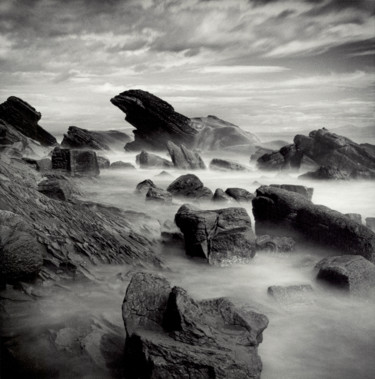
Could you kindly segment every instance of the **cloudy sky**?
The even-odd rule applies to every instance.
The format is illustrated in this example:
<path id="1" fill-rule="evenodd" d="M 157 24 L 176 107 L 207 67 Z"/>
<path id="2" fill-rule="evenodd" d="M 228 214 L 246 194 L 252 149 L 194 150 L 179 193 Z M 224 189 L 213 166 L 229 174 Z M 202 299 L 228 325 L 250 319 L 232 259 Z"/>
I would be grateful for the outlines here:
<path id="1" fill-rule="evenodd" d="M 106 0 L 0 0 L 0 102 L 12 94 L 21 97 L 42 112 L 41 125 L 55 133 L 64 132 L 70 124 L 90 129 L 120 128 L 126 126 L 122 112 L 109 103 L 110 98 L 126 89 L 138 88 L 148 91 L 170 102 L 176 110 L 190 117 L 213 114 L 253 131 L 302 131 L 324 126 L 333 128 L 345 125 L 366 126 L 374 125 L 375 42 L 375 0 L 288 0 L 284 1 L 256 0 Z"/>

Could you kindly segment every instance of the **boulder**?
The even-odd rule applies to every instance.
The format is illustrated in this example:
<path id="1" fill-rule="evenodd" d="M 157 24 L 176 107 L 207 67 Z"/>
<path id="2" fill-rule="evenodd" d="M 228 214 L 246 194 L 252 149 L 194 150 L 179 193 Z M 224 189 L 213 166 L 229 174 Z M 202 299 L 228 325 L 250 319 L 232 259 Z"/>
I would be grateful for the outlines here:
<path id="1" fill-rule="evenodd" d="M 225 171 L 245 171 L 249 170 L 246 167 L 235 162 L 230 161 L 221 159 L 216 159 L 216 158 L 211 160 L 210 165 L 210 169 L 214 170 Z"/>
<path id="2" fill-rule="evenodd" d="M 162 170 L 159 174 L 155 175 L 155 177 L 160 178 L 173 178 L 173 176 L 168 172 L 163 170 L 163 172 Z"/>
<path id="3" fill-rule="evenodd" d="M 256 149 L 254 153 L 250 156 L 250 160 L 251 162 L 256 161 L 261 157 L 267 154 L 270 154 L 274 152 L 273 150 L 269 148 L 265 148 L 260 146 L 256 146 Z"/>
<path id="4" fill-rule="evenodd" d="M 11 95 L 4 103 L 0 104 L 0 118 L 11 125 L 23 135 L 37 141 L 44 146 L 52 146 L 57 144 L 56 138 L 43 129 L 38 123 L 41 118 L 41 114 L 34 109 L 31 105 L 21 99 Z"/>
<path id="5" fill-rule="evenodd" d="M 207 260 L 209 264 L 218 265 L 225 265 L 236 262 L 249 262 L 255 254 L 255 236 L 252 230 L 249 216 L 244 208 L 228 208 L 216 210 L 198 210 L 189 205 L 183 205 L 178 211 L 175 217 L 176 224 L 184 234 L 186 253 L 191 256 L 203 258 Z"/>
<path id="6" fill-rule="evenodd" d="M 360 255 L 373 262 L 375 261 L 375 233 L 368 228 L 350 219 L 343 214 L 321 205 L 316 205 L 301 195 L 278 188 L 263 186 L 256 190 L 256 196 L 253 200 L 253 213 L 256 221 L 255 226 L 257 234 L 285 235 L 301 239 L 306 239 L 330 248 L 337 249 L 343 253 Z"/>
<path id="7" fill-rule="evenodd" d="M 168 186 L 167 191 L 171 193 L 176 197 L 183 197 L 195 199 L 207 200 L 211 199 L 213 195 L 212 191 L 203 185 L 203 184 L 197 176 L 193 174 L 188 174 L 180 176 L 176 179 Z"/>
<path id="8" fill-rule="evenodd" d="M 269 323 L 266 316 L 250 311 L 240 311 L 228 299 L 224 298 L 196 301 L 181 287 L 171 287 L 167 280 L 154 274 L 140 272 L 133 276 L 127 289 L 122 309 L 124 323 L 126 331 L 125 356 L 126 369 L 125 374 L 127 378 L 216 378 L 221 379 L 260 378 L 262 364 L 256 349 L 262 340 L 262 333 Z"/>
<path id="9" fill-rule="evenodd" d="M 350 174 L 334 167 L 328 166 L 322 166 L 317 169 L 317 170 L 312 172 L 308 172 L 304 174 L 299 176 L 300 179 L 327 180 L 348 180 L 352 177 L 351 176 Z"/>
<path id="10" fill-rule="evenodd" d="M 0 284 L 9 283 L 21 280 L 27 280 L 35 278 L 42 266 L 43 262 L 43 257 L 46 253 L 44 246 L 37 241 L 34 230 L 28 224 L 23 217 L 10 211 L 0 210 Z"/>
<path id="11" fill-rule="evenodd" d="M 167 191 L 164 190 L 159 188 L 150 187 L 146 195 L 146 200 L 149 201 L 154 201 L 162 203 L 171 203 L 172 201 L 172 194 Z"/>
<path id="12" fill-rule="evenodd" d="M 74 126 L 70 126 L 66 135 L 65 133 L 61 145 L 62 147 L 74 149 L 86 149 L 101 150 L 122 149 L 125 143 L 130 141 L 130 137 L 125 133 L 118 131 L 114 130 L 106 131 L 91 131 Z"/>
<path id="13" fill-rule="evenodd" d="M 272 184 L 270 186 L 272 187 L 279 188 L 297 193 L 298 193 L 305 197 L 309 200 L 312 200 L 313 193 L 314 189 L 313 188 L 299 185 L 294 185 L 284 184 L 280 185 Z"/>
<path id="14" fill-rule="evenodd" d="M 72 196 L 72 192 L 68 182 L 66 180 L 50 179 L 46 179 L 38 184 L 38 192 L 42 193 L 52 199 L 64 201 L 68 200 Z"/>
<path id="15" fill-rule="evenodd" d="M 371 230 L 375 232 L 375 217 L 368 217 L 365 219 L 366 225 L 367 227 L 371 229 Z"/>
<path id="16" fill-rule="evenodd" d="M 146 194 L 150 188 L 156 188 L 156 186 L 153 182 L 152 180 L 148 179 L 145 180 L 137 184 L 135 193 Z"/>
<path id="17" fill-rule="evenodd" d="M 247 202 L 252 201 L 252 200 L 255 196 L 255 195 L 244 189 L 240 188 L 227 188 L 225 192 L 227 195 L 239 202 Z"/>
<path id="18" fill-rule="evenodd" d="M 183 145 L 178 146 L 172 142 L 168 141 L 167 145 L 169 153 L 171 157 L 174 167 L 181 169 L 187 170 L 191 169 L 195 170 L 196 169 L 205 169 L 206 167 L 202 159 L 199 154 L 188 149 Z"/>
<path id="19" fill-rule="evenodd" d="M 118 161 L 114 161 L 116 162 L 111 163 L 109 168 L 112 169 L 127 169 L 125 170 L 131 169 L 135 169 L 135 166 L 132 164 L 128 162 Z"/>
<path id="20" fill-rule="evenodd" d="M 98 165 L 99 169 L 108 169 L 110 166 L 110 160 L 102 156 L 97 156 Z"/>
<path id="21" fill-rule="evenodd" d="M 166 146 L 166 141 L 171 141 L 177 144 L 183 144 L 189 147 L 193 145 L 195 135 L 199 132 L 192 126 L 189 118 L 174 111 L 174 108 L 166 102 L 150 93 L 140 90 L 130 90 L 123 92 L 111 99 L 111 102 L 126 114 L 125 120 L 136 128 L 134 132 L 134 141 L 127 143 L 125 149 L 131 151 L 139 151 L 143 149 L 152 150 L 165 150 Z"/>
<path id="22" fill-rule="evenodd" d="M 360 214 L 356 213 L 348 213 L 344 215 L 346 216 L 352 220 L 358 222 L 360 224 L 362 224 L 362 216 Z"/>
<path id="23" fill-rule="evenodd" d="M 270 286 L 267 291 L 270 296 L 275 300 L 280 303 L 289 304 L 300 303 L 304 303 L 308 302 L 312 300 L 313 290 L 312 286 L 308 284 L 299 284 L 301 285 L 281 286 Z"/>
<path id="24" fill-rule="evenodd" d="M 284 237 L 265 235 L 256 237 L 256 251 L 260 251 L 283 252 L 289 252 L 294 251 L 295 247 L 295 242 L 293 238 L 289 237 Z"/>
<path id="25" fill-rule="evenodd" d="M 361 256 L 355 255 L 344 255 L 325 258 L 316 264 L 316 269 L 318 269 L 317 279 L 324 281 L 335 287 L 349 292 L 355 295 L 367 295 L 375 292 L 375 265 Z"/>
<path id="26" fill-rule="evenodd" d="M 136 156 L 136 160 L 137 164 L 139 164 L 141 168 L 170 168 L 174 167 L 172 162 L 158 156 L 158 155 L 146 152 L 147 151 L 142 150 L 142 152 Z"/>
<path id="27" fill-rule="evenodd" d="M 223 190 L 219 188 L 217 189 L 216 189 L 212 199 L 212 201 L 217 202 L 229 202 L 233 200 L 233 198 L 232 198 L 223 191 Z"/>
<path id="28" fill-rule="evenodd" d="M 257 165 L 259 169 L 268 170 L 279 170 L 284 169 L 286 165 L 285 163 L 284 156 L 279 152 L 270 152 L 272 153 L 267 153 L 261 156 L 257 159 Z"/>

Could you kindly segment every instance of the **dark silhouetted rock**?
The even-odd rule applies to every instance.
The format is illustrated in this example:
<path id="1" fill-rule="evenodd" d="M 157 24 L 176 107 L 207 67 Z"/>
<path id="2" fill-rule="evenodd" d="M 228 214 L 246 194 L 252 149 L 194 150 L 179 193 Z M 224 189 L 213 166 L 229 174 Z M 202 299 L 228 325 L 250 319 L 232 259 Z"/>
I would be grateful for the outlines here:
<path id="1" fill-rule="evenodd" d="M 35 233 L 32 227 L 28 225 L 27 221 L 21 216 L 9 211 L 0 210 L 0 284 L 8 282 L 10 283 L 21 280 L 26 280 L 35 278 L 42 266 L 43 262 L 43 257 L 46 253 L 45 247 L 38 242 L 35 236 Z"/>
<path id="2" fill-rule="evenodd" d="M 111 163 L 109 168 L 112 169 L 135 169 L 135 166 L 133 164 L 126 162 L 121 161 L 117 161 L 112 163 Z"/>
<path id="3" fill-rule="evenodd" d="M 207 199 L 207 200 L 211 199 L 213 195 L 212 191 L 203 185 L 203 184 L 197 176 L 193 174 L 187 174 L 181 176 L 176 179 L 168 186 L 167 191 L 171 193 L 176 197 L 183 197 L 195 199 Z"/>
<path id="4" fill-rule="evenodd" d="M 294 251 L 295 247 L 295 242 L 293 238 L 289 237 L 284 237 L 265 235 L 256 237 L 256 250 L 259 251 L 283 252 L 289 252 Z"/>
<path id="5" fill-rule="evenodd" d="M 150 188 L 156 188 L 156 186 L 153 182 L 152 180 L 148 179 L 145 180 L 137 184 L 136 189 L 136 193 L 145 194 L 147 193 Z"/>
<path id="6" fill-rule="evenodd" d="M 110 166 L 110 160 L 106 158 L 101 156 L 97 156 L 98 165 L 99 169 L 108 169 Z"/>
<path id="7" fill-rule="evenodd" d="M 172 194 L 167 191 L 164 190 L 159 188 L 150 187 L 146 195 L 146 200 L 149 201 L 154 201 L 162 203 L 171 203 L 172 201 Z"/>
<path id="8" fill-rule="evenodd" d="M 240 311 L 226 298 L 198 301 L 193 300 L 183 288 L 172 287 L 164 278 L 148 273 L 138 273 L 133 276 L 127 289 L 122 309 L 126 335 L 125 349 L 126 377 L 131 379 L 140 378 L 203 378 L 231 379 L 248 378 L 259 379 L 262 368 L 262 364 L 256 348 L 262 340 L 262 333 L 269 323 L 266 316 L 250 311 Z"/>
<path id="9" fill-rule="evenodd" d="M 252 200 L 255 196 L 255 195 L 244 189 L 240 188 L 227 188 L 225 192 L 226 194 L 234 199 L 239 202 L 247 202 L 252 201 Z"/>
<path id="10" fill-rule="evenodd" d="M 211 264 L 220 265 L 224 265 L 236 262 L 248 262 L 255 254 L 255 237 L 251 227 L 251 221 L 245 209 L 243 208 L 228 208 L 216 210 L 198 210 L 189 205 L 183 205 L 178 211 L 175 217 L 176 224 L 184 234 L 186 253 L 191 256 L 205 258 Z"/>
<path id="11" fill-rule="evenodd" d="M 38 184 L 38 191 L 52 199 L 64 201 L 69 200 L 72 194 L 72 191 L 67 180 L 50 179 L 46 179 Z"/>
<path id="12" fill-rule="evenodd" d="M 130 138 L 127 134 L 120 131 L 113 130 L 107 131 L 92 131 L 84 129 L 74 126 L 69 126 L 67 134 L 65 134 L 61 144 L 63 147 L 75 149 L 86 149 L 101 150 L 122 149 L 125 143 L 129 142 Z"/>
<path id="13" fill-rule="evenodd" d="M 256 196 L 253 200 L 253 212 L 256 222 L 255 226 L 257 234 L 283 235 L 307 239 L 331 248 L 337 249 L 342 253 L 361 255 L 373 262 L 375 261 L 375 234 L 368 228 L 350 219 L 343 214 L 321 205 L 316 205 L 299 194 L 277 188 L 264 186 L 257 189 Z"/>
<path id="14" fill-rule="evenodd" d="M 368 217 L 365 219 L 366 225 L 366 226 L 372 230 L 373 231 L 375 231 L 375 217 Z"/>
<path id="15" fill-rule="evenodd" d="M 261 146 L 256 146 L 256 150 L 250 157 L 250 161 L 256 161 L 261 157 L 267 154 L 270 154 L 274 152 L 272 149 L 268 148 L 260 147 Z"/>
<path id="16" fill-rule="evenodd" d="M 358 222 L 360 224 L 362 224 L 362 216 L 360 214 L 356 213 L 348 213 L 344 215 L 346 216 L 352 220 Z"/>
<path id="17" fill-rule="evenodd" d="M 329 166 L 321 166 L 319 169 L 313 172 L 308 172 L 304 174 L 299 176 L 299 178 L 303 179 L 324 180 L 348 180 L 351 178 L 350 174 L 346 172 L 336 168 Z"/>
<path id="18" fill-rule="evenodd" d="M 355 255 L 343 255 L 339 256 L 329 257 L 322 260 L 315 266 L 319 271 L 316 279 L 323 280 L 336 287 L 357 295 L 367 295 L 372 292 L 375 293 L 375 265 L 361 256 Z"/>
<path id="19" fill-rule="evenodd" d="M 37 124 L 41 118 L 41 114 L 34 109 L 31 105 L 17 97 L 11 96 L 5 102 L 0 105 L 0 118 L 10 124 L 21 133 L 25 136 L 37 141 L 44 146 L 52 146 L 58 143 L 54 137 Z"/>
<path id="20" fill-rule="evenodd" d="M 126 144 L 125 149 L 131 151 L 139 151 L 143 149 L 152 150 L 166 150 L 166 141 L 171 141 L 177 144 L 184 144 L 189 147 L 193 144 L 195 136 L 198 132 L 191 124 L 190 119 L 174 111 L 174 109 L 171 105 L 159 98 L 145 91 L 139 90 L 130 90 L 121 93 L 110 100 L 111 102 L 126 114 L 125 120 L 135 127 L 134 136 L 134 141 Z"/>
<path id="21" fill-rule="evenodd" d="M 230 161 L 221 159 L 212 159 L 210 163 L 210 168 L 214 170 L 227 171 L 246 171 L 247 169 L 246 167 L 235 162 Z"/>
<path id="22" fill-rule="evenodd" d="M 260 169 L 269 170 L 279 170 L 285 168 L 285 163 L 284 156 L 279 152 L 270 152 L 272 153 L 267 153 L 261 156 L 257 159 L 257 164 Z"/>
<path id="23" fill-rule="evenodd" d="M 170 168 L 174 166 L 172 162 L 160 157 L 157 155 L 142 150 L 142 152 L 136 156 L 136 161 L 140 166 L 142 168 Z"/>
<path id="24" fill-rule="evenodd" d="M 206 167 L 202 159 L 199 154 L 188 149 L 183 145 L 178 146 L 172 142 L 169 141 L 167 144 L 168 150 L 171 157 L 173 163 L 176 168 L 188 170 L 191 169 L 205 169 Z"/>
<path id="25" fill-rule="evenodd" d="M 214 194 L 212 200 L 216 202 L 229 202 L 233 200 L 233 198 L 232 198 L 223 191 L 223 190 L 219 188 L 217 189 L 216 189 Z"/>
<path id="26" fill-rule="evenodd" d="M 304 303 L 312 301 L 313 290 L 312 286 L 308 284 L 300 284 L 302 285 L 280 286 L 272 286 L 268 287 L 268 294 L 276 300 L 277 302 L 286 304 L 297 303 Z"/>
<path id="27" fill-rule="evenodd" d="M 314 190 L 313 188 L 299 185 L 294 185 L 284 184 L 280 185 L 272 184 L 270 186 L 272 187 L 279 188 L 293 192 L 298 193 L 305 197 L 309 200 L 312 200 L 312 198 Z"/>

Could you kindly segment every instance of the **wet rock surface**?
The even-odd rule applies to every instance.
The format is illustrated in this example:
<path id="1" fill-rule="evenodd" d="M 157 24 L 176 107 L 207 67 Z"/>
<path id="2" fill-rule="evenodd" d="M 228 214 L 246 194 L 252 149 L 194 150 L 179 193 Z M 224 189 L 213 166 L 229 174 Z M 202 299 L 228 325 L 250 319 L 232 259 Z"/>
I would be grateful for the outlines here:
<path id="1" fill-rule="evenodd" d="M 298 193 L 305 197 L 309 200 L 312 200 L 312 198 L 314 190 L 313 188 L 304 186 L 297 185 L 281 184 L 282 185 L 271 184 L 270 186 L 272 187 L 279 188 L 293 192 Z"/>
<path id="2" fill-rule="evenodd" d="M 38 184 L 38 191 L 52 199 L 64 201 L 69 200 L 72 194 L 72 190 L 70 185 L 67 180 L 51 179 L 45 179 Z"/>
<path id="3" fill-rule="evenodd" d="M 231 161 L 216 158 L 211 160 L 210 165 L 210 169 L 222 171 L 246 171 L 247 169 L 246 167 L 238 163 Z"/>
<path id="4" fill-rule="evenodd" d="M 98 165 L 99 169 L 108 169 L 110 166 L 110 160 L 106 158 L 101 156 L 97 156 Z"/>
<path id="5" fill-rule="evenodd" d="M 239 202 L 250 202 L 256 196 L 243 188 L 227 188 L 225 192 L 227 195 Z"/>
<path id="6" fill-rule="evenodd" d="M 155 202 L 162 203 L 170 204 L 172 201 L 172 194 L 165 190 L 158 188 L 150 187 L 146 194 L 146 200 Z"/>
<path id="7" fill-rule="evenodd" d="M 136 156 L 136 161 L 140 166 L 142 168 L 170 168 L 174 166 L 172 162 L 158 156 L 158 155 L 147 152 L 143 150 L 142 151 L 142 152 Z"/>
<path id="8" fill-rule="evenodd" d="M 188 149 L 183 145 L 178 146 L 172 142 L 169 141 L 167 144 L 168 150 L 172 160 L 174 167 L 179 169 L 188 170 L 205 169 L 206 167 L 202 159 L 199 154 L 195 152 Z"/>
<path id="9" fill-rule="evenodd" d="M 238 309 L 226 298 L 198 301 L 193 300 L 184 289 L 177 287 L 172 288 L 168 281 L 162 277 L 142 272 L 134 275 L 127 289 L 122 309 L 126 333 L 125 351 L 126 373 L 128 378 L 180 378 L 184 377 L 199 378 L 260 378 L 262 364 L 256 348 L 262 340 L 262 333 L 268 324 L 268 319 L 264 315 L 249 311 L 245 312 Z"/>
<path id="10" fill-rule="evenodd" d="M 350 174 L 348 172 L 344 171 L 341 170 L 331 166 L 320 166 L 316 171 L 308 172 L 304 174 L 299 176 L 300 179 L 326 180 L 348 180 L 352 178 Z"/>
<path id="11" fill-rule="evenodd" d="M 313 298 L 313 289 L 311 285 L 307 284 L 299 284 L 301 285 L 281 286 L 276 286 L 278 285 L 268 287 L 267 293 L 275 300 L 280 303 L 288 304 L 301 303 L 310 302 Z"/>
<path id="12" fill-rule="evenodd" d="M 111 163 L 109 168 L 115 170 L 120 169 L 124 169 L 129 170 L 127 169 L 134 170 L 135 168 L 136 167 L 132 164 L 128 162 L 118 161 Z"/>
<path id="13" fill-rule="evenodd" d="M 233 201 L 233 198 L 226 194 L 222 189 L 218 188 L 219 189 L 216 189 L 212 199 L 215 202 L 228 202 Z"/>
<path id="14" fill-rule="evenodd" d="M 156 188 L 156 186 L 153 182 L 152 180 L 148 179 L 145 180 L 137 184 L 135 192 L 141 194 L 146 194 L 150 188 Z"/>
<path id="15" fill-rule="evenodd" d="M 283 252 L 290 252 L 295 250 L 296 243 L 293 238 L 289 237 L 272 236 L 268 235 L 263 235 L 261 236 L 257 236 L 256 241 L 256 250 L 259 251 Z"/>
<path id="16" fill-rule="evenodd" d="M 203 185 L 203 184 L 197 176 L 193 174 L 188 174 L 180 176 L 176 179 L 168 186 L 167 191 L 173 194 L 173 196 L 180 197 L 184 197 L 192 199 L 210 200 L 213 195 L 212 191 Z"/>

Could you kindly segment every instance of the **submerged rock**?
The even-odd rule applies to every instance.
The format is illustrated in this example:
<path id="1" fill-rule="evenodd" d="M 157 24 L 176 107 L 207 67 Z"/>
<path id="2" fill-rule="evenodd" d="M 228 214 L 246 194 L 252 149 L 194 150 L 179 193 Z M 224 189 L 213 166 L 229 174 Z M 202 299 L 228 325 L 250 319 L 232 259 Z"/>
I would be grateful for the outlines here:
<path id="1" fill-rule="evenodd" d="M 156 188 L 156 186 L 153 182 L 152 180 L 148 179 L 145 180 L 137 184 L 136 189 L 136 193 L 146 194 L 150 188 Z"/>
<path id="2" fill-rule="evenodd" d="M 265 235 L 256 237 L 256 251 L 260 251 L 283 252 L 289 252 L 294 251 L 296 243 L 293 238 L 289 237 L 284 237 Z"/>
<path id="3" fill-rule="evenodd" d="M 172 288 L 167 280 L 154 274 L 140 272 L 133 276 L 127 289 L 122 308 L 124 324 L 126 331 L 125 353 L 126 377 L 133 378 L 215 378 L 221 379 L 260 378 L 262 364 L 256 349 L 262 340 L 262 333 L 269 323 L 266 316 L 253 312 L 240 311 L 226 298 L 197 301 L 191 298 L 184 289 L 177 287 Z"/>
<path id="4" fill-rule="evenodd" d="M 178 146 L 172 142 L 168 141 L 167 145 L 169 153 L 171 157 L 173 163 L 176 168 L 187 170 L 191 169 L 195 170 L 196 169 L 205 169 L 206 167 L 202 159 L 199 154 L 188 149 L 183 145 Z"/>
<path id="5" fill-rule="evenodd" d="M 225 171 L 246 171 L 247 169 L 246 167 L 235 162 L 230 161 L 221 159 L 212 159 L 210 163 L 210 168 L 214 170 Z"/>
<path id="6" fill-rule="evenodd" d="M 240 188 L 227 188 L 225 192 L 227 195 L 239 202 L 247 202 L 252 201 L 252 200 L 255 196 L 255 195 L 244 189 Z"/>
<path id="7" fill-rule="evenodd" d="M 97 156 L 98 165 L 99 169 L 108 169 L 110 166 L 110 160 L 106 158 L 101 156 Z"/>
<path id="8" fill-rule="evenodd" d="M 228 208 L 216 210 L 198 210 L 189 205 L 183 205 L 178 211 L 175 217 L 176 224 L 184 234 L 185 240 L 185 246 L 187 255 L 204 258 L 211 264 L 218 265 L 224 265 L 236 262 L 248 262 L 255 254 L 255 236 L 251 227 L 251 221 L 249 216 L 244 208 Z"/>
<path id="9" fill-rule="evenodd" d="M 136 156 L 136 161 L 140 166 L 142 168 L 169 168 L 173 167 L 173 163 L 172 162 L 158 156 L 158 155 L 147 152 L 143 150 L 142 151 L 142 152 Z"/>
<path id="10" fill-rule="evenodd" d="M 162 189 L 153 187 L 150 187 L 146 195 L 146 200 L 149 201 L 154 201 L 162 203 L 171 203 L 172 201 L 172 194 Z"/>
<path id="11" fill-rule="evenodd" d="M 128 162 L 118 161 L 111 163 L 109 168 L 112 169 L 135 169 L 134 165 Z"/>
<path id="12" fill-rule="evenodd" d="M 328 166 L 322 166 L 317 169 L 317 170 L 312 172 L 308 172 L 298 177 L 301 179 L 325 180 L 347 180 L 351 179 L 351 175 L 347 172 L 341 170 L 334 167 Z"/>
<path id="13" fill-rule="evenodd" d="M 270 186 L 272 187 L 279 188 L 293 192 L 300 194 L 305 197 L 309 200 L 312 200 L 312 198 L 314 190 L 313 188 L 299 185 L 294 185 L 284 184 L 280 185 L 272 184 Z"/>
<path id="14" fill-rule="evenodd" d="M 308 284 L 300 284 L 302 285 L 280 286 L 270 286 L 267 291 L 270 296 L 274 298 L 277 302 L 289 304 L 292 303 L 303 303 L 308 302 L 312 300 L 313 290 L 312 286 Z"/>
<path id="15" fill-rule="evenodd" d="M 226 194 L 222 189 L 218 188 L 219 189 L 216 189 L 212 199 L 215 202 L 229 202 L 233 200 L 233 198 Z"/>
<path id="16" fill-rule="evenodd" d="M 352 220 L 358 222 L 360 224 L 362 224 L 362 216 L 360 214 L 356 213 L 348 213 L 344 215 L 346 216 Z"/>
<path id="17" fill-rule="evenodd" d="M 180 176 L 176 179 L 168 186 L 167 191 L 171 193 L 174 196 L 179 197 L 183 197 L 195 199 L 203 199 L 201 200 L 207 199 L 207 200 L 211 199 L 213 195 L 212 191 L 203 185 L 203 184 L 197 176 L 193 174 L 188 174 Z"/>

